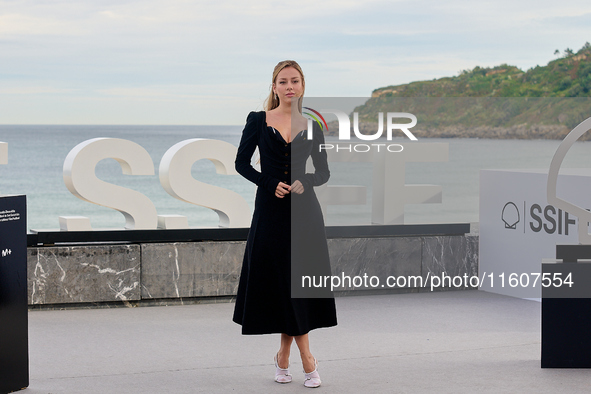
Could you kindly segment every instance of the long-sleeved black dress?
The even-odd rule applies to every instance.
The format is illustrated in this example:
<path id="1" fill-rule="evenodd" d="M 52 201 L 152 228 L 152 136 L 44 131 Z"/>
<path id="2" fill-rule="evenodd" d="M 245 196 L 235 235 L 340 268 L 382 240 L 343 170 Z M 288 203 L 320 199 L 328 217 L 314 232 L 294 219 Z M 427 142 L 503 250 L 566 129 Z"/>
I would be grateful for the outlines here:
<path id="1" fill-rule="evenodd" d="M 330 266 L 322 213 L 313 188 L 328 181 L 329 173 L 326 153 L 318 150 L 320 144 L 325 142 L 321 129 L 314 128 L 312 141 L 307 140 L 306 132 L 299 133 L 291 143 L 286 143 L 281 134 L 266 124 L 266 112 L 250 112 L 239 146 L 235 164 L 238 172 L 258 186 L 253 217 L 247 241 L 233 318 L 234 323 L 242 324 L 242 334 L 284 333 L 292 336 L 303 335 L 316 328 L 333 326 L 337 324 L 334 298 L 291 298 L 291 264 L 298 265 L 307 256 L 314 256 L 303 265 L 312 263 L 313 272 L 330 275 Z M 304 187 L 304 193 L 298 195 L 291 193 L 282 198 L 274 196 L 279 181 L 290 184 L 299 179 Z M 251 159 L 257 145 L 260 153 L 261 173 L 251 166 Z M 316 172 L 305 174 L 305 163 L 311 154 Z"/>

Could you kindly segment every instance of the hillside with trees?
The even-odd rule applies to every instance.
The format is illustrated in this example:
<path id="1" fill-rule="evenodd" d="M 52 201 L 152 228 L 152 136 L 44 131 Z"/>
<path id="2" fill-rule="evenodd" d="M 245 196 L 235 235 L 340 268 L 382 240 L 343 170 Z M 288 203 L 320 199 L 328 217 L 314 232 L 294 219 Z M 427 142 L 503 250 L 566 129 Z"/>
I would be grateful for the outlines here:
<path id="1" fill-rule="evenodd" d="M 457 76 L 379 88 L 372 92 L 372 98 L 354 111 L 359 113 L 360 129 L 366 133 L 376 133 L 378 112 L 410 112 L 417 116 L 418 122 L 412 132 L 419 137 L 477 137 L 482 138 L 561 139 L 574 127 L 583 120 L 591 116 L 591 44 L 587 43 L 577 52 L 567 48 L 562 54 L 558 50 L 554 52 L 558 58 L 549 62 L 546 66 L 537 66 L 525 71 L 513 66 L 505 64 L 490 68 L 477 67 L 460 72 Z M 591 132 L 580 138 L 591 140 Z"/>

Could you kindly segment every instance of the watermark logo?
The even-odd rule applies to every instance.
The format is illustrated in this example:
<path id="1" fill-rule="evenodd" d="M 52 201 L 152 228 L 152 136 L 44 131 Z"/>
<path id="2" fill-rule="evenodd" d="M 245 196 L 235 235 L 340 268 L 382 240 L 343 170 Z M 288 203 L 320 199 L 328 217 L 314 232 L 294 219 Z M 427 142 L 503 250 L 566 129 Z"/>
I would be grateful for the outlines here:
<path id="1" fill-rule="evenodd" d="M 386 127 L 386 136 L 387 140 L 392 140 L 395 130 L 401 130 L 410 140 L 414 141 L 418 140 L 409 129 L 417 125 L 417 119 L 414 114 L 402 112 L 388 112 L 386 115 L 387 122 Z M 303 107 L 315 113 L 316 117 L 309 113 L 304 113 L 313 118 L 308 120 L 308 138 L 312 139 L 312 133 L 313 119 L 322 127 L 319 118 L 320 118 L 328 130 L 328 127 L 321 113 L 329 113 L 334 114 L 337 118 L 339 129 L 339 140 L 351 140 L 351 123 L 348 115 L 342 111 L 334 109 L 326 109 L 319 111 L 314 110 L 308 107 Z M 359 125 L 359 116 L 357 112 L 353 112 L 353 131 L 356 138 L 367 141 L 379 139 L 382 135 L 384 131 L 384 112 L 378 113 L 378 129 L 375 134 L 364 134 L 360 132 Z M 394 119 L 410 119 L 409 123 L 394 123 Z"/>
<path id="2" fill-rule="evenodd" d="M 12 253 L 11 249 L 3 249 L 1 253 L 2 257 L 5 257 L 11 254 Z"/>
<path id="3" fill-rule="evenodd" d="M 382 137 L 385 129 L 386 140 L 391 141 L 396 134 L 400 131 L 413 142 L 418 140 L 409 129 L 417 125 L 417 119 L 414 114 L 403 112 L 387 112 L 385 117 L 386 121 L 384 123 L 384 112 L 378 112 L 378 127 L 376 132 L 372 134 L 365 134 L 360 131 L 359 122 L 359 116 L 358 112 L 353 112 L 353 133 L 355 138 L 362 141 L 375 141 Z M 313 135 L 313 125 L 315 121 L 321 128 L 323 132 L 328 130 L 328 126 L 323 114 L 329 113 L 336 116 L 338 123 L 338 139 L 341 141 L 349 141 L 352 139 L 351 128 L 351 122 L 349 117 L 344 111 L 333 109 L 325 109 L 318 111 L 308 107 L 303 108 L 310 112 L 304 112 L 305 115 L 309 116 L 308 123 L 307 138 L 312 141 Z M 342 145 L 330 143 L 324 143 L 319 146 L 320 151 L 335 150 L 333 151 L 364 152 L 374 151 L 402 152 L 405 148 L 400 144 L 383 144 L 374 143 L 352 144 Z M 397 123 L 397 119 L 406 119 L 411 122 Z"/>
<path id="4" fill-rule="evenodd" d="M 309 112 L 303 112 L 303 114 L 308 116 L 312 118 L 320 127 L 323 132 L 329 131 L 328 130 L 328 126 L 326 121 L 320 112 L 308 107 L 302 107 L 306 110 L 311 111 Z M 310 133 L 311 127 L 309 123 L 308 126 L 308 133 Z"/>

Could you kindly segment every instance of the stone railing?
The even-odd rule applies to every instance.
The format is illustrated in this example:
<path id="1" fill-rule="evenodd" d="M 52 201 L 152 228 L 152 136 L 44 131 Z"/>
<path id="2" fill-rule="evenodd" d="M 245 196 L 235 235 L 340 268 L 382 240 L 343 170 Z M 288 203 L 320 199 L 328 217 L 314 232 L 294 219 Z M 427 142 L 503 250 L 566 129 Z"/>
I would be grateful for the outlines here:
<path id="1" fill-rule="evenodd" d="M 50 246 L 28 246 L 28 303 L 33 307 L 93 307 L 117 305 L 160 304 L 230 300 L 236 294 L 245 245 L 243 239 L 193 242 L 142 242 L 130 244 L 110 243 L 106 244 Z M 333 275 L 376 275 L 383 281 L 389 276 L 439 276 L 443 273 L 450 276 L 478 275 L 478 236 L 466 234 L 404 234 L 359 236 L 339 230 L 327 232 Z M 337 294 L 363 294 L 386 291 L 380 287 L 376 289 L 358 288 L 339 288 Z M 425 290 L 417 287 L 406 287 L 387 291 L 414 292 Z"/>

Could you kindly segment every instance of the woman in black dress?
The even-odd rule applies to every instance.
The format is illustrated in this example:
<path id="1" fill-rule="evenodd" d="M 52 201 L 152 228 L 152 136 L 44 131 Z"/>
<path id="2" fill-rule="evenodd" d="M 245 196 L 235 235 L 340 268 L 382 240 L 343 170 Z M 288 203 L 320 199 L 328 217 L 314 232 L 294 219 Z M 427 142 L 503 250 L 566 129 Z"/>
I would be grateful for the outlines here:
<path id="1" fill-rule="evenodd" d="M 281 333 L 281 344 L 275 359 L 276 372 L 275 381 L 282 383 L 292 382 L 288 368 L 291 345 L 294 338 L 300 351 L 305 377 L 305 387 L 317 387 L 321 384 L 316 360 L 310 351 L 308 334 L 309 330 L 337 325 L 334 298 L 292 298 L 292 262 L 299 274 L 302 266 L 313 262 L 313 271 L 331 275 L 322 214 L 312 187 L 326 183 L 329 177 L 326 153 L 318 148 L 325 140 L 320 128 L 314 128 L 311 140 L 307 138 L 307 120 L 301 115 L 301 102 L 305 86 L 303 73 L 296 61 L 281 61 L 274 69 L 271 90 L 265 111 L 249 113 L 236 158 L 236 171 L 257 185 L 254 214 L 248 236 L 235 307 L 233 321 L 242 325 L 242 334 Z M 261 172 L 254 169 L 250 162 L 257 145 L 260 153 Z M 305 162 L 311 155 L 315 169 L 315 173 L 305 173 Z"/>

